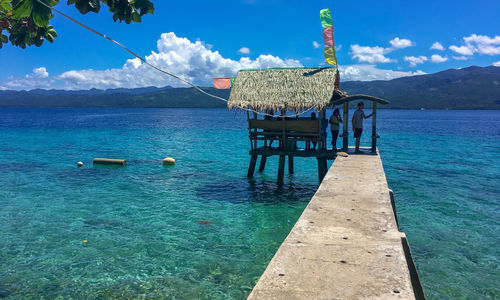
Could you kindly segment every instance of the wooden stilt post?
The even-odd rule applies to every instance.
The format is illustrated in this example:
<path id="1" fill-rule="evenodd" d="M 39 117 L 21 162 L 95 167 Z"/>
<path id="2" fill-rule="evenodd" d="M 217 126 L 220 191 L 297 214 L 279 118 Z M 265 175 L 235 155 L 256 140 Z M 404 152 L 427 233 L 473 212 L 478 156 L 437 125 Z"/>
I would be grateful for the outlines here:
<path id="1" fill-rule="evenodd" d="M 318 177 L 320 184 L 322 180 L 322 175 L 321 177 L 322 173 L 321 168 L 320 158 L 318 156 L 317 160 L 318 168 Z"/>
<path id="2" fill-rule="evenodd" d="M 254 174 L 256 164 L 257 160 L 257 155 L 251 155 L 251 158 L 249 167 L 247 175 L 247 178 L 252 178 Z"/>
<path id="3" fill-rule="evenodd" d="M 373 107 L 372 126 L 372 148 L 371 150 L 373 153 L 376 152 L 377 142 L 376 123 L 376 118 L 377 102 L 375 101 L 373 101 Z"/>
<path id="4" fill-rule="evenodd" d="M 285 155 L 280 155 L 279 160 L 278 177 L 278 182 L 283 182 L 284 175 L 285 161 Z"/>
<path id="5" fill-rule="evenodd" d="M 280 149 L 286 150 L 287 148 L 287 144 L 286 127 L 286 118 L 285 120 L 286 110 L 284 109 L 281 110 L 282 126 L 282 148 Z"/>
<path id="6" fill-rule="evenodd" d="M 318 136 L 320 137 L 317 140 L 317 151 L 322 150 L 322 128 L 321 124 L 322 120 L 322 110 L 319 110 L 318 113 L 318 119 L 319 127 L 318 125 L 319 131 Z"/>
<path id="7" fill-rule="evenodd" d="M 327 162 L 325 158 L 319 158 L 319 157 L 317 158 L 318 164 L 318 174 L 319 182 L 321 183 L 327 172 Z"/>
<path id="8" fill-rule="evenodd" d="M 348 150 L 348 122 L 349 124 L 348 117 L 348 102 L 344 102 L 343 107 L 343 146 L 342 148 L 344 152 L 347 152 Z"/>
<path id="9" fill-rule="evenodd" d="M 258 149 L 257 148 L 258 143 L 257 145 L 257 139 L 254 139 L 254 149 Z M 257 119 L 257 113 L 255 112 L 253 112 L 253 115 L 254 119 Z M 257 132 L 257 130 L 258 129 L 254 128 L 254 132 Z"/>
<path id="10" fill-rule="evenodd" d="M 259 168 L 259 172 L 263 172 L 264 171 L 267 159 L 267 156 L 266 155 L 262 155 L 261 158 Z"/>
<path id="11" fill-rule="evenodd" d="M 251 134 L 252 132 L 250 128 L 250 117 L 248 109 L 246 112 L 247 116 L 248 128 L 249 133 L 249 137 L 251 148 L 252 151 L 254 148 L 252 140 L 252 134 Z"/>
<path id="12" fill-rule="evenodd" d="M 288 169 L 290 174 L 293 174 L 294 172 L 294 157 L 291 155 L 289 155 L 288 158 Z"/>
<path id="13" fill-rule="evenodd" d="M 321 137 L 322 143 L 321 150 L 325 150 L 327 149 L 326 142 L 326 128 L 324 127 L 327 123 L 328 125 L 326 118 L 326 109 L 323 109 L 321 115 L 320 127 L 321 129 Z"/>

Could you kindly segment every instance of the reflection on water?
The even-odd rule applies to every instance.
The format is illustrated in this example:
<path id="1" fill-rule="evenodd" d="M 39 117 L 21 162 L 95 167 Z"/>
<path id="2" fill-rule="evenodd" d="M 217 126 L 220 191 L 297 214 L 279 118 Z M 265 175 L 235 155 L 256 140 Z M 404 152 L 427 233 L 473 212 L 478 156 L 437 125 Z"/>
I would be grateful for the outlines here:
<path id="1" fill-rule="evenodd" d="M 201 186 L 196 189 L 196 196 L 204 200 L 226 201 L 236 203 L 247 203 L 249 202 L 267 204 L 274 204 L 278 203 L 285 204 L 295 204 L 311 198 L 317 188 L 317 184 L 306 184 L 298 185 L 291 181 L 286 184 L 280 184 L 275 181 L 249 180 L 245 178 L 240 179 L 227 182 L 211 183 Z"/>

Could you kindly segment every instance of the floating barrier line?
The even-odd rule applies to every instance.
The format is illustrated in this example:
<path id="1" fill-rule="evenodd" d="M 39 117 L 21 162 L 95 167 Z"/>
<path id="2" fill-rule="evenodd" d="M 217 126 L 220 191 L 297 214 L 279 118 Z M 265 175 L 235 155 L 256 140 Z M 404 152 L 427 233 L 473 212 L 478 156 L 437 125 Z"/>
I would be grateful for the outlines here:
<path id="1" fill-rule="evenodd" d="M 191 86 L 202 93 L 210 97 L 226 102 L 229 100 L 212 94 L 205 91 L 198 86 L 174 74 L 164 70 L 148 62 L 142 57 L 137 54 L 125 46 L 109 37 L 93 29 L 78 21 L 58 10 L 48 5 L 40 0 L 34 0 L 36 1 L 44 6 L 61 15 L 71 21 L 93 33 L 119 46 L 131 54 L 145 64 L 151 67 L 160 72 L 177 79 Z M 240 106 L 237 108 L 244 110 L 256 113 L 261 115 L 265 115 L 273 117 L 274 115 L 269 114 L 260 112 L 252 109 L 246 108 Z M 294 114 L 289 116 L 287 115 L 284 117 L 291 117 L 298 116 L 304 114 L 313 109 L 312 107 L 302 112 Z"/>

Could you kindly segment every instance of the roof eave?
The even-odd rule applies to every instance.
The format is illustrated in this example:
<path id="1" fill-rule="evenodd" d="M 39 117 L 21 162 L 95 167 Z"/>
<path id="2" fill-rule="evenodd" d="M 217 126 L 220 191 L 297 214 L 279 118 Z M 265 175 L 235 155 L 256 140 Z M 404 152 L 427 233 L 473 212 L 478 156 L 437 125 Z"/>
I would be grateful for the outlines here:
<path id="1" fill-rule="evenodd" d="M 374 101 L 381 104 L 387 104 L 391 103 L 387 100 L 380 98 L 372 96 L 362 94 L 358 94 L 356 95 L 347 96 L 332 100 L 329 104 L 329 106 L 333 106 L 345 103 L 345 102 L 349 102 L 357 100 L 361 100 Z"/>

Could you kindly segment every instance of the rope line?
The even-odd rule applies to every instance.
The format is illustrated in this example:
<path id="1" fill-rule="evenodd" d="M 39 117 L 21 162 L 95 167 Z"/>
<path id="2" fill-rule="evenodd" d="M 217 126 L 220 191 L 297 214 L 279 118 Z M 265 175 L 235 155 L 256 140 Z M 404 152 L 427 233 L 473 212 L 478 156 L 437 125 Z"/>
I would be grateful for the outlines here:
<path id="1" fill-rule="evenodd" d="M 78 21 L 58 10 L 48 5 L 40 0 L 34 0 L 46 7 L 59 14 L 78 25 L 99 36 L 106 39 L 122 48 L 138 59 L 145 64 L 151 67 L 160 72 L 179 80 L 184 83 L 189 85 L 197 90 L 202 93 L 210 97 L 223 101 L 227 103 L 229 101 L 226 99 L 218 96 L 207 92 L 198 86 L 193 83 L 186 80 L 174 74 L 164 70 L 148 62 L 142 57 L 137 54 L 125 46 L 111 38 L 93 29 Z M 269 116 L 273 117 L 273 114 L 263 113 L 259 111 L 239 106 L 237 108 L 262 115 Z M 312 107 L 302 112 L 298 113 L 289 116 L 285 114 L 285 117 L 295 117 L 307 113 L 315 107 Z"/>

